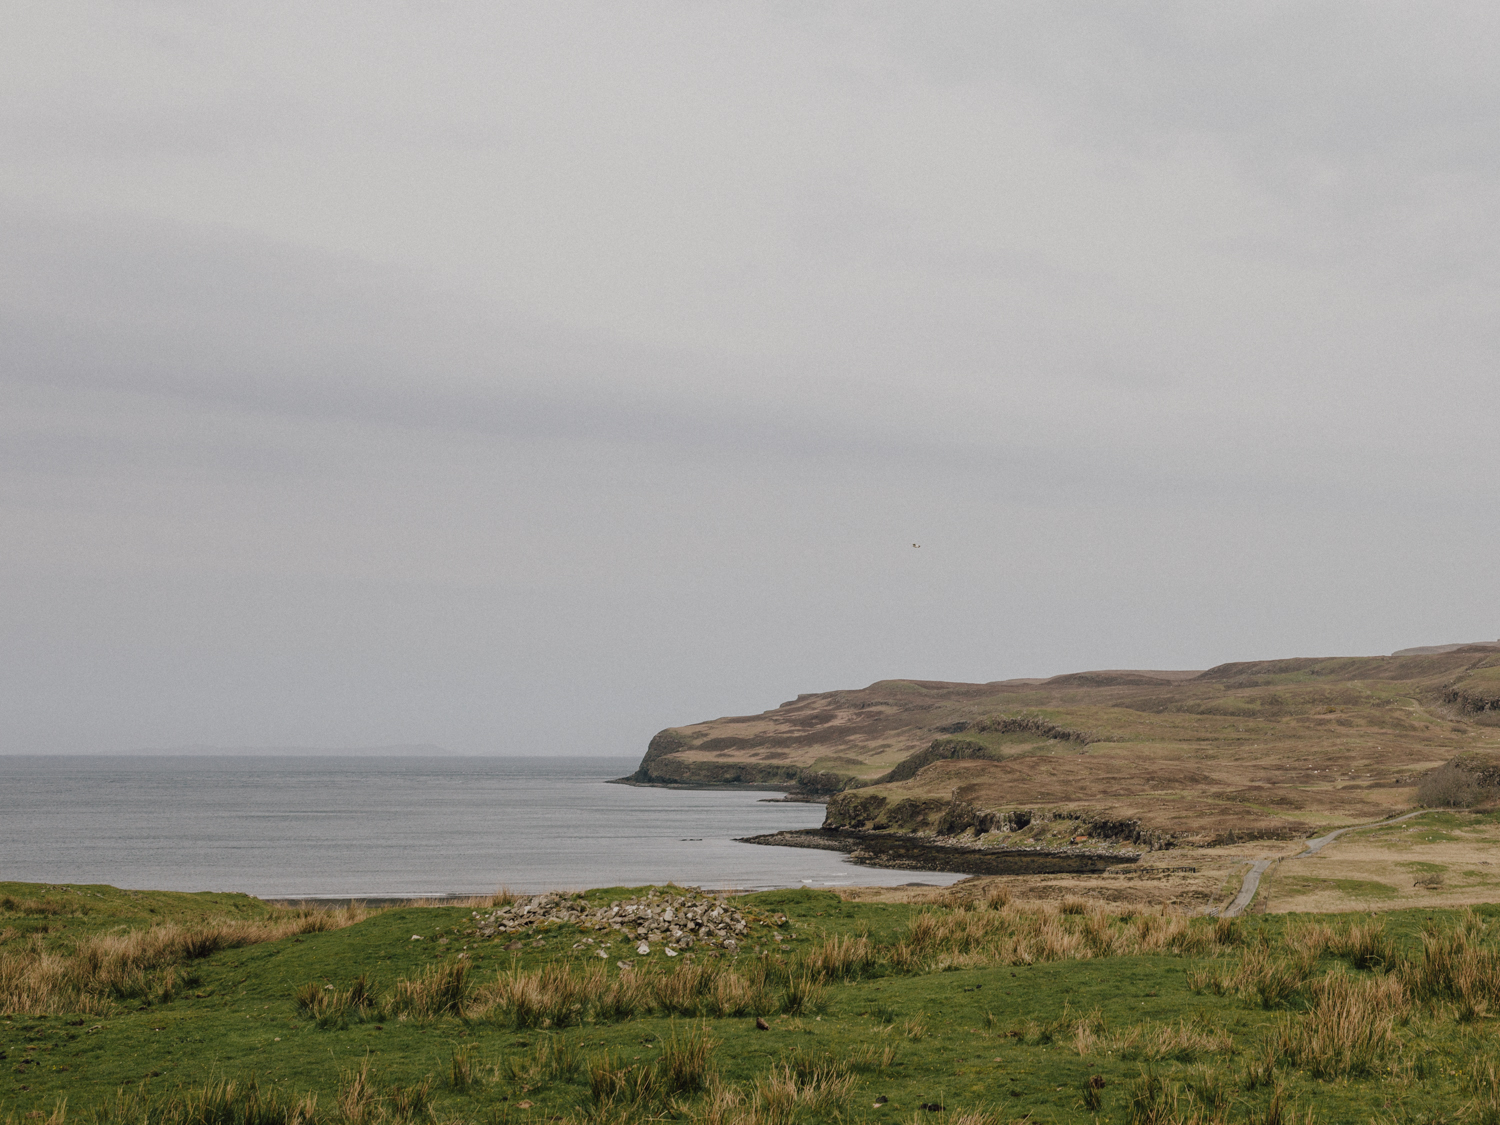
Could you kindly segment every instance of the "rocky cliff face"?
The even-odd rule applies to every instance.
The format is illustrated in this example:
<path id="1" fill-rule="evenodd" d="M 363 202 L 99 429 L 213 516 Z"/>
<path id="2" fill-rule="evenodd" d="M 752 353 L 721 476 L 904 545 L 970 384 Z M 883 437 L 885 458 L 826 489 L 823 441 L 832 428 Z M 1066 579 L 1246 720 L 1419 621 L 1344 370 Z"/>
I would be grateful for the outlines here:
<path id="1" fill-rule="evenodd" d="M 950 727 L 982 719 L 990 702 L 1005 686 L 885 680 L 859 691 L 842 691 L 805 695 L 759 715 L 726 718 L 662 731 L 653 738 L 632 780 L 650 784 L 724 784 L 763 785 L 825 795 L 881 777 Z"/>
<path id="2" fill-rule="evenodd" d="M 810 770 L 800 766 L 775 762 L 747 760 L 718 761 L 679 754 L 689 743 L 678 730 L 667 729 L 654 736 L 640 765 L 628 780 L 643 784 L 691 786 L 734 786 L 778 789 L 814 794 L 836 792 L 850 782 L 847 776 Z"/>

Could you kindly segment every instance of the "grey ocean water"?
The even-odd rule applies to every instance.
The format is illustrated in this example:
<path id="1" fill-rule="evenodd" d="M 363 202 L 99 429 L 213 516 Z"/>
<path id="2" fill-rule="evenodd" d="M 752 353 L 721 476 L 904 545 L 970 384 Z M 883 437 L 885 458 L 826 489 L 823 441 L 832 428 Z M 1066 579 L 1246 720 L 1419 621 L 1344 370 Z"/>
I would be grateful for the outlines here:
<path id="1" fill-rule="evenodd" d="M 765 801 L 770 793 L 657 789 L 606 784 L 636 768 L 635 758 L 285 757 L 108 756 L 0 756 L 0 881 L 109 884 L 133 888 L 239 891 L 266 897 L 385 897 L 490 892 L 503 885 L 519 892 L 667 882 L 721 889 L 953 882 L 962 876 L 858 867 L 832 852 L 739 844 L 734 837 L 818 825 L 824 812 L 822 805 Z"/>

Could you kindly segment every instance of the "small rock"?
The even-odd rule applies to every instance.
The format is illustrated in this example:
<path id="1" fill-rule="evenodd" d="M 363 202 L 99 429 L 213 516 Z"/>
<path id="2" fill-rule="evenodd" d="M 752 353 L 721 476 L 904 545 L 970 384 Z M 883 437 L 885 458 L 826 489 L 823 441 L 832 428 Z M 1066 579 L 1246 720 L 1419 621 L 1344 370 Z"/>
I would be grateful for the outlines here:
<path id="1" fill-rule="evenodd" d="M 645 941 L 641 941 L 636 948 L 636 952 L 641 956 L 649 955 L 650 951 L 649 944 Z"/>

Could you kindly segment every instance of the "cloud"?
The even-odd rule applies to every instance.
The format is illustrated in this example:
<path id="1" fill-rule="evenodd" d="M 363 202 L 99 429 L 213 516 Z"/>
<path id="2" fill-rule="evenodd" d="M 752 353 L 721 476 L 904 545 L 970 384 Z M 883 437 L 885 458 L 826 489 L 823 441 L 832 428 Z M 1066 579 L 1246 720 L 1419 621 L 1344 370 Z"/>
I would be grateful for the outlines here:
<path id="1" fill-rule="evenodd" d="M 1194 5 L 687 6 L 406 4 L 30 5 L 0 53 L 0 376 L 9 406 L 0 423 L 4 659 L 15 684 L 10 747 L 433 742 L 469 749 L 631 746 L 658 726 L 887 675 L 986 678 L 1096 666 L 1165 665 L 1304 651 L 1360 651 L 1480 634 L 1496 539 L 1482 512 L 1495 469 L 1495 304 L 1494 15 L 1479 6 L 1250 5 L 1215 13 Z"/>

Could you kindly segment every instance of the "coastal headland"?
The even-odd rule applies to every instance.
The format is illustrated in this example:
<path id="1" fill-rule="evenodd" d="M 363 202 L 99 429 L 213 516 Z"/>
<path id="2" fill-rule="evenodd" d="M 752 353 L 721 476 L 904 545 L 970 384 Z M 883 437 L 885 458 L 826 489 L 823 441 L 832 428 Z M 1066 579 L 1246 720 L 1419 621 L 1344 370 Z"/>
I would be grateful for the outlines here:
<path id="1" fill-rule="evenodd" d="M 1316 874 L 1276 862 L 1298 856 L 1305 840 L 1341 828 L 1377 825 L 1416 807 L 1487 808 L 1500 798 L 1500 648 L 1500 642 L 1432 646 L 1373 657 L 1295 658 L 1223 664 L 1203 671 L 1105 670 L 979 684 L 887 679 L 863 688 L 800 695 L 768 711 L 667 728 L 653 738 L 630 784 L 770 788 L 828 805 L 820 830 L 751 838 L 749 842 L 840 850 L 869 865 L 1002 876 L 1100 876 L 1129 867 L 1142 874 L 1158 870 L 1178 885 L 1174 901 L 1209 907 L 1237 884 L 1246 864 L 1267 861 L 1263 898 L 1288 909 L 1330 909 L 1377 900 L 1394 906 L 1432 900 L 1434 864 L 1449 872 L 1441 893 L 1453 901 L 1480 901 L 1494 894 L 1486 851 L 1495 842 L 1481 827 L 1446 842 L 1444 858 L 1411 859 L 1405 845 L 1416 830 L 1371 827 L 1322 860 Z M 1367 837 L 1384 841 L 1373 853 L 1359 843 Z M 1058 896 L 1076 889 L 1063 878 Z"/>

